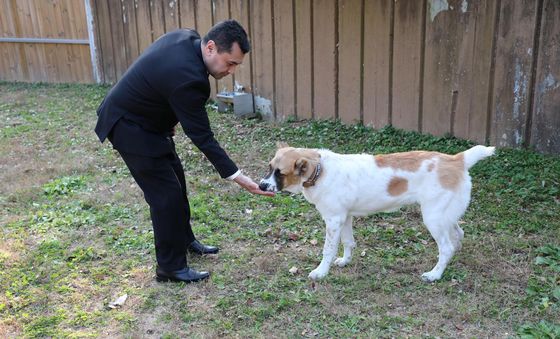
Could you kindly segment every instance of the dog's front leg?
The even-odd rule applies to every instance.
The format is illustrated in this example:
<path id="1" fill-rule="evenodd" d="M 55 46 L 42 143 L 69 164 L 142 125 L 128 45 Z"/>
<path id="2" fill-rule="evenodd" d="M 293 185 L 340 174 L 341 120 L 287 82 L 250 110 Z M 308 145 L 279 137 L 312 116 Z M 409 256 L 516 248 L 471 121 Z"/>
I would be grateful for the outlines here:
<path id="1" fill-rule="evenodd" d="M 356 245 L 353 235 L 352 225 L 352 221 L 353 217 L 349 215 L 346 219 L 343 227 L 341 233 L 341 239 L 344 249 L 344 253 L 343 257 L 338 258 L 335 260 L 335 264 L 340 267 L 344 267 L 351 261 L 352 251 Z"/>
<path id="2" fill-rule="evenodd" d="M 346 217 L 330 217 L 328 218 L 324 218 L 326 225 L 326 234 L 324 246 L 323 251 L 323 257 L 320 265 L 309 274 L 309 278 L 315 280 L 323 278 L 326 276 L 335 257 L 337 253 L 342 228 Z"/>

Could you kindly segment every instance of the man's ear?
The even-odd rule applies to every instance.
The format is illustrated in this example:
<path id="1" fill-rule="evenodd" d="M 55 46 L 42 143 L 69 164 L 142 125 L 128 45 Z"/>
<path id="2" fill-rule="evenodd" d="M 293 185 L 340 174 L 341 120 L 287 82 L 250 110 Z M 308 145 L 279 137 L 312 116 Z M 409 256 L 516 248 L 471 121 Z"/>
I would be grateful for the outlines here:
<path id="1" fill-rule="evenodd" d="M 276 145 L 278 149 L 285 148 L 289 147 L 289 145 L 285 142 L 277 142 Z"/>
<path id="2" fill-rule="evenodd" d="M 205 48 L 208 54 L 216 53 L 217 51 L 217 47 L 214 41 L 212 40 L 208 40 L 205 45 Z"/>
<path id="3" fill-rule="evenodd" d="M 295 162 L 294 169 L 294 174 L 300 176 L 301 176 L 305 174 L 308 168 L 308 160 L 304 158 L 300 158 Z"/>

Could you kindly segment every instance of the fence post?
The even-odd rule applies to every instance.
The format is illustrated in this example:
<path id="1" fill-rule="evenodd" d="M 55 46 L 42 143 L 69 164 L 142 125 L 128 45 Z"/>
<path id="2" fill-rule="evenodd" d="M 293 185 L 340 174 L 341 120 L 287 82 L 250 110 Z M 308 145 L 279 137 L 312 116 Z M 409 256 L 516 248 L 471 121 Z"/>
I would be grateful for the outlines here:
<path id="1" fill-rule="evenodd" d="M 97 47 L 95 42 L 94 19 L 92 10 L 93 0 L 84 0 L 85 9 L 89 40 L 89 44 L 93 76 L 96 83 L 101 83 L 101 76 L 99 68 L 99 63 L 97 51 Z"/>

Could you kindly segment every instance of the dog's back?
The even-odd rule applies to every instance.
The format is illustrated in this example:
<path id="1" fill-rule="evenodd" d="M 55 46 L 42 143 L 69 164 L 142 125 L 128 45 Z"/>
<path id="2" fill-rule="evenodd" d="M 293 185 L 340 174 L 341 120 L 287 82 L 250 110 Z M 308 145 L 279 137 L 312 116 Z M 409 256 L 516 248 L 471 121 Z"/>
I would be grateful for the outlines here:
<path id="1" fill-rule="evenodd" d="M 373 156 L 366 154 L 339 154 L 326 150 L 319 151 L 325 172 L 322 181 L 326 183 L 304 193 L 310 202 L 321 204 L 322 200 L 328 200 L 327 206 L 338 205 L 340 209 L 345 209 L 352 215 L 364 215 L 375 212 L 393 210 L 403 205 L 417 202 L 421 204 L 425 201 L 459 199 L 463 202 L 459 205 L 466 207 L 470 198 L 471 183 L 468 169 L 478 161 L 494 153 L 494 147 L 476 146 L 466 151 L 453 155 L 436 152 L 416 151 Z"/>

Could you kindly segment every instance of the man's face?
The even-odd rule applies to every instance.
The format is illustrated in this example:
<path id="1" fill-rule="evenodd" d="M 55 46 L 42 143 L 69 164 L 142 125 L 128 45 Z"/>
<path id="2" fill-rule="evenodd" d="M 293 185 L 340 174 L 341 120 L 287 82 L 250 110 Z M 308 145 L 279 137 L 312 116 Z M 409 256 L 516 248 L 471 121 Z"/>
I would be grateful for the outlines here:
<path id="1" fill-rule="evenodd" d="M 206 45 L 202 45 L 203 59 L 209 73 L 215 78 L 220 79 L 230 74 L 233 74 L 237 66 L 243 62 L 244 54 L 239 47 L 238 43 L 234 42 L 230 53 L 225 52 L 219 53 L 216 45 L 213 40 L 209 40 Z"/>

